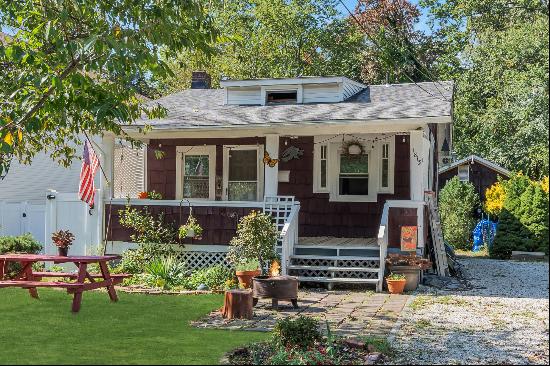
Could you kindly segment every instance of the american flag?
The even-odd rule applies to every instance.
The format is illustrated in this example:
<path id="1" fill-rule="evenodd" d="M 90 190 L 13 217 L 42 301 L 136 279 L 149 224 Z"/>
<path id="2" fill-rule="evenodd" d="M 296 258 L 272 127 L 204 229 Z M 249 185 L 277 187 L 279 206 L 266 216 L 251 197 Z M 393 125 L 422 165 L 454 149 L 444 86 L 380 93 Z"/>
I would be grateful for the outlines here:
<path id="1" fill-rule="evenodd" d="M 93 208 L 94 204 L 94 198 L 95 192 L 94 179 L 96 171 L 99 166 L 99 161 L 93 149 L 87 140 L 84 146 L 82 165 L 80 176 L 79 191 L 79 198 Z"/>

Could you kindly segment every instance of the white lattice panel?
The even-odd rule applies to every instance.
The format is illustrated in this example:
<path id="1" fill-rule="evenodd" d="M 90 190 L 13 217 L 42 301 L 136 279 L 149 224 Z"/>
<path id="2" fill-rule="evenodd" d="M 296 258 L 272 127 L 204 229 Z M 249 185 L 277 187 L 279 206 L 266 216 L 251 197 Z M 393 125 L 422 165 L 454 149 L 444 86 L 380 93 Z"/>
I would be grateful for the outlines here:
<path id="1" fill-rule="evenodd" d="M 121 142 L 115 144 L 114 157 L 114 180 L 113 184 L 114 198 L 127 198 L 125 197 L 137 198 L 139 192 L 144 191 L 145 169 L 144 159 L 145 159 L 144 147 L 140 148 L 134 148 L 125 145 Z"/>
<path id="2" fill-rule="evenodd" d="M 177 258 L 181 261 L 185 263 L 187 269 L 194 271 L 214 266 L 215 265 L 222 265 L 228 268 L 231 268 L 231 265 L 227 259 L 227 252 L 217 252 L 195 251 L 183 251 L 177 254 Z"/>
<path id="3" fill-rule="evenodd" d="M 338 262 L 338 266 L 343 268 L 348 267 L 354 267 L 373 268 L 378 268 L 380 263 L 379 261 L 369 260 L 345 260 L 339 259 Z"/>

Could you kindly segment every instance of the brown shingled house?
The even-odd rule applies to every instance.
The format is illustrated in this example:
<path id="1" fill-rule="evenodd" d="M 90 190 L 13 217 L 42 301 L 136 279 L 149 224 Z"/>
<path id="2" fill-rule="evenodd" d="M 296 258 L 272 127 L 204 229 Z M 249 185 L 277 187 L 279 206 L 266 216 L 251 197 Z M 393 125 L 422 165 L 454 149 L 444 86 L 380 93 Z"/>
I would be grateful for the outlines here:
<path id="1" fill-rule="evenodd" d="M 126 128 L 126 133 L 147 143 L 144 161 L 144 188 L 162 194 L 163 200 L 145 200 L 132 197 L 128 203 L 137 206 L 148 206 L 154 212 L 162 212 L 177 224 L 184 223 L 192 206 L 194 215 L 204 228 L 202 239 L 191 242 L 185 248 L 202 254 L 205 261 L 215 262 L 235 234 L 238 219 L 252 210 L 262 210 L 273 215 L 281 232 L 280 247 L 283 272 L 298 276 L 300 280 L 330 283 L 372 283 L 381 291 L 386 253 L 400 250 L 401 226 L 414 226 L 418 229 L 417 253 L 424 255 L 428 232 L 426 221 L 425 191 L 436 191 L 439 147 L 438 128 L 448 129 L 451 119 L 452 84 L 448 82 L 413 84 L 375 85 L 368 86 L 343 77 L 303 77 L 284 79 L 229 80 L 221 81 L 221 89 L 209 89 L 209 79 L 202 73 L 196 73 L 193 88 L 155 100 L 168 110 L 166 118 L 138 121 L 138 125 L 149 125 L 152 129 L 144 137 L 134 125 Z M 112 252 L 127 246 L 130 239 L 128 231 L 120 226 L 115 213 L 107 234 Z M 128 201 L 113 187 L 105 211 L 116 213 Z M 115 150 L 115 137 L 105 137 L 106 160 L 116 167 L 115 156 L 108 153 Z"/>

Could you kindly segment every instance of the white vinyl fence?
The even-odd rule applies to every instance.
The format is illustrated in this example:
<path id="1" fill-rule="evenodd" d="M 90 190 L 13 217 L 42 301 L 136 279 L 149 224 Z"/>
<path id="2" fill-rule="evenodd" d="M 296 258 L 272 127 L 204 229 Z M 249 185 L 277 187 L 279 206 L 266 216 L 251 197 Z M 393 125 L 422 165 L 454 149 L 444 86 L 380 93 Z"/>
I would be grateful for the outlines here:
<path id="1" fill-rule="evenodd" d="M 47 193 L 48 198 L 44 201 L 30 202 L 0 201 L 0 236 L 14 236 L 31 233 L 35 239 L 44 245 L 44 254 L 55 254 L 57 249 L 51 240 L 52 233 L 59 230 L 70 230 L 75 236 L 75 240 L 68 252 L 72 255 L 96 254 L 99 246 L 102 241 L 102 224 L 103 214 L 100 209 L 102 206 L 100 190 L 96 190 L 96 208 L 90 210 L 84 202 L 78 200 L 78 193 L 59 193 L 53 190 Z"/>

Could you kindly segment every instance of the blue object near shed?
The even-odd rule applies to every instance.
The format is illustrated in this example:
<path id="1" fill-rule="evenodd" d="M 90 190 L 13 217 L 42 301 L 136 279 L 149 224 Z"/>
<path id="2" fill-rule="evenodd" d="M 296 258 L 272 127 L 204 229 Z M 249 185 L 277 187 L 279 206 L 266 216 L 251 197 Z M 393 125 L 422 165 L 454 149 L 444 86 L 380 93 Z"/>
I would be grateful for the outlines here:
<path id="1" fill-rule="evenodd" d="M 497 223 L 492 221 L 488 219 L 481 219 L 477 224 L 473 232 L 473 251 L 479 251 L 484 246 L 491 247 L 497 230 Z"/>

